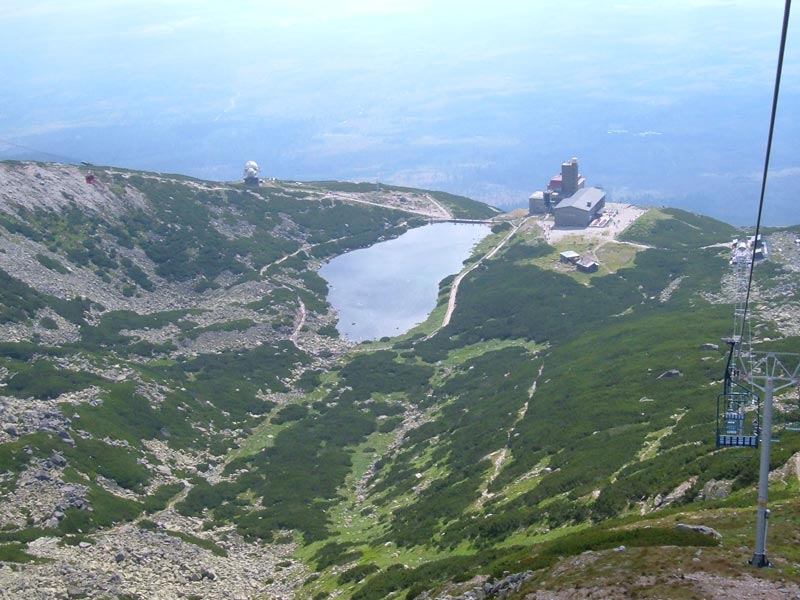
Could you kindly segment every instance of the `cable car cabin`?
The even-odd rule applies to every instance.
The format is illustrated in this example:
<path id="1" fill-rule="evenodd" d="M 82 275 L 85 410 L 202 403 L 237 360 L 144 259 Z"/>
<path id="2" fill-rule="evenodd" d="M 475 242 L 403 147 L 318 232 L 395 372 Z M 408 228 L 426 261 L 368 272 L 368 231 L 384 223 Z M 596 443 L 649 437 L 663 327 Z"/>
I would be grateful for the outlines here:
<path id="1" fill-rule="evenodd" d="M 758 448 L 758 436 L 754 435 L 747 435 L 737 436 L 720 434 L 722 435 L 718 435 L 717 444 L 718 447 L 749 447 Z"/>
<path id="2" fill-rule="evenodd" d="M 95 177 L 94 173 L 90 172 L 88 172 L 85 177 L 85 180 L 87 184 L 94 184 L 95 182 Z"/>
<path id="3" fill-rule="evenodd" d="M 759 447 L 759 397 L 748 391 L 735 392 L 731 391 L 719 395 L 717 403 L 717 431 L 716 442 L 718 447 Z"/>

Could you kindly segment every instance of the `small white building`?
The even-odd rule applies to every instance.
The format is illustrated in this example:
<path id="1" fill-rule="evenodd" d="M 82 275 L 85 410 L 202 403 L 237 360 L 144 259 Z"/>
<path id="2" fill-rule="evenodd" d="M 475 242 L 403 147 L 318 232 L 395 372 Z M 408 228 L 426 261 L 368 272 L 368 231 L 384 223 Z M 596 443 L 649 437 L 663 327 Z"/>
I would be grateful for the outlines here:
<path id="1" fill-rule="evenodd" d="M 599 264 L 597 262 L 587 258 L 580 259 L 582 260 L 577 261 L 576 266 L 579 271 L 586 273 L 590 273 L 597 272 L 599 268 Z"/>
<path id="2" fill-rule="evenodd" d="M 548 212 L 543 191 L 536 191 L 529 196 L 529 215 L 540 214 L 545 214 Z"/>
<path id="3" fill-rule="evenodd" d="M 560 253 L 560 262 L 565 263 L 573 264 L 577 263 L 580 259 L 580 254 L 574 251 L 570 250 Z"/>

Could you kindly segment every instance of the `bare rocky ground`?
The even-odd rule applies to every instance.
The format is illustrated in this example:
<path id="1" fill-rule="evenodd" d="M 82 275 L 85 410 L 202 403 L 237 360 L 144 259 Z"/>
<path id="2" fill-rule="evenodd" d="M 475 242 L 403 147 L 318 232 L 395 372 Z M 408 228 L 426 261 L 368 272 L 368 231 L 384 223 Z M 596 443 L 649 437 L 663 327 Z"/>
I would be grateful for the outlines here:
<path id="1" fill-rule="evenodd" d="M 23 598 L 34 600 L 81 598 L 113 598 L 160 599 L 195 598 L 243 600 L 257 596 L 278 599 L 292 598 L 295 585 L 304 569 L 289 557 L 294 549 L 291 544 L 264 546 L 244 543 L 236 534 L 228 534 L 217 545 L 225 550 L 225 557 L 171 535 L 167 531 L 146 531 L 129 524 L 91 536 L 90 540 L 73 545 L 63 545 L 56 537 L 42 537 L 28 544 L 28 551 L 43 561 L 39 564 L 20 567 L 8 563 L 0 568 L 0 598 Z"/>
<path id="2" fill-rule="evenodd" d="M 791 336 L 800 336 L 800 296 L 798 292 L 800 277 L 800 244 L 796 243 L 796 237 L 792 234 L 781 232 L 766 236 L 770 247 L 769 262 L 778 265 L 782 272 L 775 277 L 774 285 L 767 288 L 761 285 L 757 288 L 761 303 L 756 306 L 756 319 L 760 318 L 774 323 L 782 335 Z M 754 275 L 754 279 L 758 285 L 758 265 Z"/>
<path id="3" fill-rule="evenodd" d="M 800 336 L 800 297 L 797 292 L 800 287 L 800 244 L 795 243 L 796 236 L 786 231 L 765 235 L 769 250 L 767 261 L 758 261 L 753 272 L 753 285 L 751 289 L 751 302 L 752 306 L 751 321 L 753 328 L 754 339 L 758 338 L 761 325 L 767 323 L 773 325 L 782 336 Z M 721 286 L 719 292 L 705 294 L 709 302 L 733 304 L 737 296 L 737 282 L 732 269 L 722 274 Z M 730 254 L 731 247 L 727 245 L 720 247 L 720 253 L 727 258 Z M 772 267 L 774 272 L 770 274 L 768 282 L 760 273 Z"/>

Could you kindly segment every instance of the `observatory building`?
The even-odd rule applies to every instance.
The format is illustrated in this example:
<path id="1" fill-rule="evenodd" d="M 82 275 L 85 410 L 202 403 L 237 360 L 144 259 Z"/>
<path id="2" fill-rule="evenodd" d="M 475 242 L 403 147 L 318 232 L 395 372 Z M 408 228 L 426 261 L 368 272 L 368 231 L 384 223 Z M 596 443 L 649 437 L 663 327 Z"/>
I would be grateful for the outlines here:
<path id="1" fill-rule="evenodd" d="M 550 179 L 546 190 L 534 192 L 529 198 L 529 214 L 554 214 L 557 227 L 586 227 L 603 212 L 605 204 L 605 193 L 602 189 L 597 187 L 585 188 L 585 178 L 579 173 L 578 158 L 573 158 L 569 161 L 562 163 L 561 172 Z"/>
<path id="2" fill-rule="evenodd" d="M 260 185 L 259 174 L 260 170 L 258 164 L 254 161 L 246 161 L 244 168 L 243 175 L 245 185 L 256 186 Z"/>

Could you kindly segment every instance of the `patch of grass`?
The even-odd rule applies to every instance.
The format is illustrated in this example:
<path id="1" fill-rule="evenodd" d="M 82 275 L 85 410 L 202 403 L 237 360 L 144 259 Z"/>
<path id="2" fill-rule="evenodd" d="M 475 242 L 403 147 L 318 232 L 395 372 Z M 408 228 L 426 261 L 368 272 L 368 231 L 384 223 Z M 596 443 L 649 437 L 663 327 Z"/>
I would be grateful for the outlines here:
<path id="1" fill-rule="evenodd" d="M 189 339 L 195 339 L 204 333 L 215 332 L 228 332 L 245 331 L 256 325 L 252 319 L 239 319 L 232 321 L 228 321 L 217 323 L 203 327 L 196 328 L 185 332 L 181 337 Z"/>
<path id="2" fill-rule="evenodd" d="M 52 530 L 32 527 L 22 529 L 9 531 L 0 531 L 0 543 L 18 542 L 24 544 L 26 544 L 38 538 L 52 535 Z"/>
<path id="3" fill-rule="evenodd" d="M 69 508 L 64 511 L 66 515 L 65 519 L 60 522 L 58 529 L 62 534 L 88 533 L 121 522 L 132 521 L 140 514 L 142 506 L 140 503 L 118 497 L 93 484 L 91 484 L 87 497 L 93 510 L 91 511 Z"/>
<path id="4" fill-rule="evenodd" d="M 29 554 L 24 550 L 27 544 L 15 542 L 11 543 L 0 544 L 0 561 L 15 563 L 41 562 L 41 560 L 36 557 Z"/>
<path id="5" fill-rule="evenodd" d="M 34 397 L 47 400 L 56 398 L 62 394 L 83 389 L 88 386 L 103 383 L 103 379 L 90 373 L 56 368 L 48 360 L 38 360 L 27 366 L 21 368 L 6 384 L 6 389 L 12 394 L 20 398 Z"/>
<path id="6" fill-rule="evenodd" d="M 46 255 L 39 253 L 34 256 L 38 262 L 47 268 L 57 272 L 61 274 L 66 274 L 70 272 L 61 262 L 56 259 Z"/>
<path id="7" fill-rule="evenodd" d="M 169 530 L 163 530 L 163 533 L 182 540 L 186 542 L 210 551 L 215 555 L 221 557 L 227 557 L 228 555 L 226 550 L 211 540 L 199 537 L 179 531 Z"/>
<path id="8" fill-rule="evenodd" d="M 620 236 L 620 240 L 649 244 L 661 248 L 698 248 L 721 242 L 728 242 L 739 234 L 740 230 L 728 224 L 709 217 L 673 208 L 663 208 L 656 210 L 650 210 L 635 222 Z"/>
<path id="9" fill-rule="evenodd" d="M 181 482 L 176 483 L 166 484 L 158 487 L 155 492 L 149 495 L 144 499 L 143 504 L 144 513 L 152 514 L 165 509 L 171 499 L 184 490 L 186 486 Z"/>
<path id="10" fill-rule="evenodd" d="M 620 546 L 643 548 L 665 546 L 712 547 L 718 545 L 718 540 L 693 532 L 678 531 L 673 528 L 657 528 L 653 527 L 625 530 L 588 529 L 554 540 L 540 546 L 525 546 L 500 550 L 495 549 L 468 555 L 458 555 L 433 561 L 415 568 L 409 568 L 401 564 L 395 564 L 370 577 L 365 584 L 352 595 L 353 600 L 379 600 L 399 591 L 410 590 L 406 597 L 412 598 L 423 591 L 457 578 L 462 582 L 479 573 L 491 573 L 496 579 L 510 573 L 549 568 L 562 558 L 577 555 L 587 551 L 600 551 Z"/>

